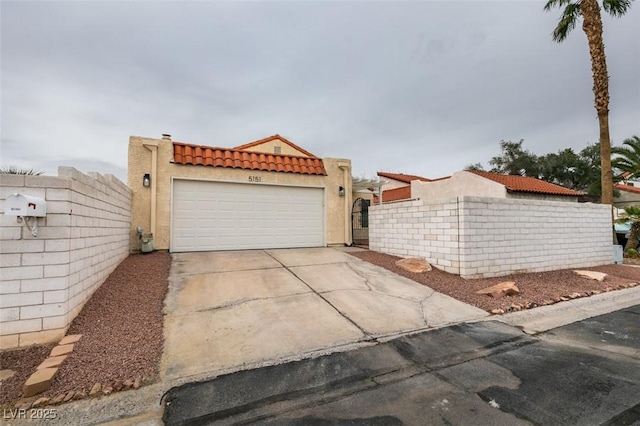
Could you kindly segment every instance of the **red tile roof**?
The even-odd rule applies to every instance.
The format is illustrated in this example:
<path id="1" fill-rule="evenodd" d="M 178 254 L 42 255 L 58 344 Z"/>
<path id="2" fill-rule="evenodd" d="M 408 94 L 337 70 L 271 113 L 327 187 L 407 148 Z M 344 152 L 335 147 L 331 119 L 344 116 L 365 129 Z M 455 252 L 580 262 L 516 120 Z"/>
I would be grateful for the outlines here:
<path id="1" fill-rule="evenodd" d="M 377 176 L 384 177 L 391 179 L 406 183 L 409 183 L 414 180 L 418 180 L 427 182 L 431 180 L 430 179 L 415 175 L 404 174 L 400 174 L 385 172 L 377 172 Z"/>
<path id="2" fill-rule="evenodd" d="M 395 201 L 407 199 L 411 199 L 411 186 L 405 186 L 407 187 L 393 188 L 395 189 L 386 190 L 382 192 L 382 198 L 383 202 Z"/>
<path id="3" fill-rule="evenodd" d="M 472 170 L 468 170 L 469 172 L 501 184 L 505 186 L 509 191 L 518 192 L 534 193 L 567 196 L 579 196 L 584 195 L 580 192 L 576 191 L 557 185 L 553 184 L 531 177 L 526 177 L 514 175 L 504 175 L 495 173 L 478 171 Z"/>
<path id="4" fill-rule="evenodd" d="M 630 185 L 622 184 L 614 184 L 614 189 L 640 194 L 640 187 L 635 187 Z"/>
<path id="5" fill-rule="evenodd" d="M 314 157 L 307 157 L 279 154 L 271 154 L 233 149 L 204 146 L 175 142 L 173 146 L 174 156 L 174 163 L 186 165 L 198 165 L 264 171 L 268 171 L 314 175 L 323 175 L 327 174 L 321 159 Z"/>
<path id="6" fill-rule="evenodd" d="M 290 141 L 283 137 L 277 134 L 271 136 L 232 148 L 235 150 L 245 150 L 259 145 L 268 142 L 275 140 L 280 140 L 294 149 L 309 157 L 318 158 L 313 154 L 296 145 Z"/>

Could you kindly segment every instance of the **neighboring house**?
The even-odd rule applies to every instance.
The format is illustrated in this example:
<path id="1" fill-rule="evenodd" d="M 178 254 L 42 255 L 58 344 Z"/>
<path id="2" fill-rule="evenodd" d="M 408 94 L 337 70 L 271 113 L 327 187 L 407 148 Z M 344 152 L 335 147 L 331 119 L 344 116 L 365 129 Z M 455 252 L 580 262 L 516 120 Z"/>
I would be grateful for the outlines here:
<path id="1" fill-rule="evenodd" d="M 319 158 L 281 136 L 276 135 L 232 148 L 211 147 L 172 141 L 168 134 L 161 139 L 132 136 L 129 141 L 128 184 L 133 192 L 131 247 L 134 251 L 140 247 L 135 229 L 140 226 L 145 232 L 154 234 L 154 248 L 176 252 L 246 249 L 312 247 L 350 244 L 351 172 L 351 161 L 347 159 Z"/>
<path id="2" fill-rule="evenodd" d="M 614 206 L 620 208 L 632 206 L 640 206 L 640 186 L 631 185 L 624 183 L 626 184 L 615 184 L 614 189 L 618 191 L 618 195 L 615 196 L 614 201 Z"/>
<path id="3" fill-rule="evenodd" d="M 399 173 L 381 172 L 377 172 L 378 176 L 384 179 L 384 183 L 381 188 L 382 197 L 382 201 L 385 202 L 397 201 L 411 198 L 411 182 L 415 180 L 426 182 L 432 181 L 429 179 L 421 176 Z M 374 198 L 374 204 L 379 202 L 377 195 Z"/>
<path id="4" fill-rule="evenodd" d="M 410 180 L 410 186 L 403 186 L 383 191 L 383 202 L 398 201 L 412 199 L 435 200 L 461 196 L 472 196 L 502 198 L 519 198 L 577 202 L 582 193 L 557 185 L 546 182 L 535 178 L 469 170 L 455 173 L 451 176 L 433 179 L 412 176 L 418 178 Z M 398 174 L 397 176 L 411 176 Z"/>

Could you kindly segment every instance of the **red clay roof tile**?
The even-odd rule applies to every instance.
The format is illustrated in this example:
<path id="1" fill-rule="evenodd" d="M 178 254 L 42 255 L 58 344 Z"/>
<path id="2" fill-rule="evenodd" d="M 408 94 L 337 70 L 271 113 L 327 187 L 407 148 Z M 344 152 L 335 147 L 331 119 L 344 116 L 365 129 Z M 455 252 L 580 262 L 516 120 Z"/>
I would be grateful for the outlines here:
<path id="1" fill-rule="evenodd" d="M 383 202 L 397 201 L 400 200 L 411 199 L 411 186 L 404 186 L 406 187 L 401 187 L 383 191 L 382 194 L 382 198 Z"/>
<path id="2" fill-rule="evenodd" d="M 505 175 L 494 173 L 471 170 L 467 170 L 470 172 L 503 185 L 510 191 L 517 192 L 538 193 L 543 194 L 567 196 L 579 196 L 584 195 L 580 192 L 576 191 L 557 185 L 531 177 L 526 177 L 514 175 Z"/>
<path id="3" fill-rule="evenodd" d="M 204 146 L 175 142 L 173 146 L 174 154 L 174 163 L 188 165 L 199 165 L 216 167 L 235 168 L 248 170 L 271 171 L 290 173 L 314 175 L 327 175 L 322 160 L 314 156 L 306 157 L 278 154 L 268 154 L 232 149 Z"/>
<path id="4" fill-rule="evenodd" d="M 409 183 L 414 180 L 418 180 L 427 182 L 431 180 L 430 179 L 415 175 L 391 173 L 387 172 L 377 172 L 377 176 L 384 177 L 391 179 L 406 183 Z"/>
<path id="5" fill-rule="evenodd" d="M 615 189 L 633 193 L 640 194 L 640 187 L 635 187 L 630 185 L 622 184 L 615 184 L 614 187 Z"/>

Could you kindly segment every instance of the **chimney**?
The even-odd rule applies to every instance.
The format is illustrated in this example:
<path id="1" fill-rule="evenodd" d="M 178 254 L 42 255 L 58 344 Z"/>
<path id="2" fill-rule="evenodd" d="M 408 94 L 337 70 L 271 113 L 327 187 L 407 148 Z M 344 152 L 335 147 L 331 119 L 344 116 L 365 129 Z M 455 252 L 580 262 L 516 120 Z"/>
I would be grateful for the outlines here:
<path id="1" fill-rule="evenodd" d="M 171 138 L 171 135 L 169 134 L 162 134 L 162 139 L 165 140 L 169 140 L 170 142 Z"/>

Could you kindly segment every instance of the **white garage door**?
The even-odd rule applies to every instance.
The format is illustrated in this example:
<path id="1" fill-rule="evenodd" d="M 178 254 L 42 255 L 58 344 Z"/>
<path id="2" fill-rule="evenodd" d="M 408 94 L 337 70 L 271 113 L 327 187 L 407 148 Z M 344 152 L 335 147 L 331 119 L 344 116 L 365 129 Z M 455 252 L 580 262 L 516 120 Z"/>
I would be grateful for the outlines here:
<path id="1" fill-rule="evenodd" d="M 324 188 L 277 186 L 261 184 L 251 184 L 181 180 L 175 179 L 173 183 L 171 248 L 173 252 L 275 248 L 314 247 L 324 246 Z"/>

